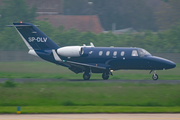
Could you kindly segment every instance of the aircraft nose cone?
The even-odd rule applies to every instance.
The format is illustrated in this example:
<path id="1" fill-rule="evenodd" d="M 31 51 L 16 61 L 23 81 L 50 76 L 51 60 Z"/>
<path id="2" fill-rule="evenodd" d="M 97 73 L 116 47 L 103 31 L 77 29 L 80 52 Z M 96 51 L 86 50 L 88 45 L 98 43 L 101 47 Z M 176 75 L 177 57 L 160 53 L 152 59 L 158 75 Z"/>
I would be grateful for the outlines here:
<path id="1" fill-rule="evenodd" d="M 158 68 L 155 69 L 171 69 L 176 67 L 176 64 L 173 62 L 167 59 L 159 57 L 154 56 L 152 57 L 153 61 L 155 61 L 156 64 L 154 65 Z"/>
<path id="2" fill-rule="evenodd" d="M 176 66 L 177 65 L 173 62 L 172 62 L 169 64 L 170 68 L 175 68 Z"/>
<path id="3" fill-rule="evenodd" d="M 166 60 L 166 67 L 167 65 L 166 69 L 169 69 L 177 67 L 175 66 L 177 65 L 173 62 L 168 60 L 167 62 Z"/>

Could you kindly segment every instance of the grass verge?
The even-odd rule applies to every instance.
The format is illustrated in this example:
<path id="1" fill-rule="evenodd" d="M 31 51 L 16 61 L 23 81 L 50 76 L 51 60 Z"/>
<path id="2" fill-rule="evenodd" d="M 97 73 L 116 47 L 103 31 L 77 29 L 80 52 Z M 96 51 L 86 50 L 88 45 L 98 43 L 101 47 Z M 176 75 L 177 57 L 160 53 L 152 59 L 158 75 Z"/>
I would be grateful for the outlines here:
<path id="1" fill-rule="evenodd" d="M 148 107 L 126 106 L 22 106 L 21 108 L 21 112 L 22 114 L 37 113 L 180 113 L 180 107 Z M 16 107 L 14 106 L 2 107 L 1 105 L 0 109 L 0 113 L 3 114 L 8 113 L 12 113 L 12 114 L 16 113 Z"/>
<path id="2" fill-rule="evenodd" d="M 72 73 L 68 74 L 61 74 L 47 73 L 43 74 L 45 73 L 25 73 L 9 72 L 0 72 L 0 78 L 11 78 L 9 79 L 18 78 L 31 78 L 48 79 L 69 79 L 76 80 L 78 79 L 83 80 L 83 74 L 76 74 Z M 111 75 L 109 78 L 111 80 L 118 80 L 116 79 L 125 80 L 152 80 L 152 74 L 122 74 L 114 73 L 112 77 Z M 180 75 L 162 75 L 158 74 L 159 76 L 159 80 L 180 80 Z M 102 79 L 101 74 L 94 74 L 91 76 L 91 80 L 95 80 Z"/>
<path id="3" fill-rule="evenodd" d="M 82 76 L 82 74 L 76 74 L 72 72 L 67 68 L 60 66 L 47 62 L 0 62 L 0 78 L 45 78 L 52 79 L 50 78 L 57 79 L 83 79 Z M 150 71 L 144 70 L 118 70 L 120 71 L 115 71 L 113 72 L 113 76 L 110 76 L 110 79 L 120 79 L 135 80 L 133 79 L 142 80 L 151 80 L 152 78 L 152 74 L 149 74 Z M 159 76 L 159 80 L 180 80 L 180 73 L 179 75 L 180 68 L 180 64 L 177 64 L 176 68 L 168 70 L 161 70 L 157 71 L 157 73 Z M 93 74 L 91 77 L 91 79 L 102 79 L 101 74 Z"/>
<path id="4" fill-rule="evenodd" d="M 147 107 L 145 106 L 154 107 L 158 106 L 161 107 L 169 107 L 180 106 L 180 93 L 179 95 L 180 88 L 180 84 L 142 84 L 120 83 L 115 83 L 93 82 L 49 82 L 45 83 L 11 83 L 16 85 L 14 86 L 4 85 L 8 83 L 0 83 L 0 106 L 138 106 Z"/>

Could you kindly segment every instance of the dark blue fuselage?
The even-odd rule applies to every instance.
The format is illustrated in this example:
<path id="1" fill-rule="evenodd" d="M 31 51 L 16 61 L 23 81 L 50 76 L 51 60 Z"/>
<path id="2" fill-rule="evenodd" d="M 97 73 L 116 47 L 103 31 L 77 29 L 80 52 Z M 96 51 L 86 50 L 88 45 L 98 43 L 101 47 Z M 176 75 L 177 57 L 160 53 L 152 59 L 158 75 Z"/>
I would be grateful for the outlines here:
<path id="1" fill-rule="evenodd" d="M 133 50 L 137 51 L 142 48 L 132 48 L 114 47 L 85 47 L 83 48 L 84 52 L 83 55 L 79 57 L 68 57 L 70 58 L 64 57 L 59 55 L 60 58 L 64 60 L 74 61 L 75 62 L 91 64 L 102 65 L 109 65 L 109 68 L 112 70 L 128 69 L 147 70 L 157 70 L 170 69 L 175 67 L 176 65 L 175 63 L 169 60 L 162 58 L 150 55 L 148 55 L 140 56 L 138 52 L 136 56 L 132 56 L 132 52 Z M 51 62 L 68 67 L 65 64 L 57 62 L 52 55 L 51 57 L 48 55 L 52 53 L 46 54 L 38 54 L 38 52 L 36 53 L 42 58 Z M 97 73 L 101 73 L 105 71 L 103 70 L 97 70 L 92 68 L 92 72 Z M 101 56 L 100 51 L 102 51 L 102 55 Z M 124 54 L 120 54 L 123 52 L 124 52 Z M 109 51 L 109 54 L 106 53 Z"/>
<path id="2" fill-rule="evenodd" d="M 21 23 L 13 23 L 13 25 L 9 25 L 9 27 L 15 27 L 21 37 L 29 49 L 29 54 L 31 54 L 53 63 L 67 67 L 72 71 L 76 73 L 80 73 L 84 72 L 83 76 L 84 80 L 86 80 L 90 79 L 91 74 L 94 73 L 103 73 L 101 77 L 105 80 L 107 80 L 114 70 L 127 69 L 145 70 L 149 70 L 154 71 L 153 77 L 151 77 L 155 80 L 159 79 L 157 74 L 155 70 L 161 70 L 174 68 L 176 65 L 175 63 L 169 60 L 162 58 L 153 56 L 148 52 L 145 50 L 141 48 L 115 47 L 94 47 L 93 43 L 89 43 L 92 45 L 90 46 L 72 46 L 60 47 L 55 43 L 47 36 L 40 30 L 34 25 L 30 23 L 25 23 L 19 22 Z"/>

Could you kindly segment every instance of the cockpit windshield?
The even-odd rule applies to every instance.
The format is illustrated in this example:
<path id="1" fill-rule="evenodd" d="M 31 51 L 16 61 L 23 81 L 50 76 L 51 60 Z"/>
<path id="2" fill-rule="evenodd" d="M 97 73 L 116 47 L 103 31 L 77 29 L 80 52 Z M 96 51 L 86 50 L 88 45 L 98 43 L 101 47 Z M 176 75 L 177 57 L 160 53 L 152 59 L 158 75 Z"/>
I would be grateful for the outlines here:
<path id="1" fill-rule="evenodd" d="M 151 55 L 149 52 L 143 49 L 138 49 L 139 56 L 142 57 L 146 55 Z"/>

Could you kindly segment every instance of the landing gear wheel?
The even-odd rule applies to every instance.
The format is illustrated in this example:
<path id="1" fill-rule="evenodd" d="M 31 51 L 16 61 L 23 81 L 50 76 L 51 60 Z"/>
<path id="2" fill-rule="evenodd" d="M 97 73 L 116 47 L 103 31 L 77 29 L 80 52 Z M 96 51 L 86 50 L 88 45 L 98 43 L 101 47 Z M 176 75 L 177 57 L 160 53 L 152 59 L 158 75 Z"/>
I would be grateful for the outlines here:
<path id="1" fill-rule="evenodd" d="M 109 78 L 109 74 L 105 72 L 105 73 L 102 74 L 102 78 L 105 80 L 107 80 Z"/>
<path id="2" fill-rule="evenodd" d="M 158 75 L 157 74 L 153 74 L 152 79 L 156 81 L 157 79 L 158 81 Z"/>
<path id="3" fill-rule="evenodd" d="M 84 73 L 83 76 L 84 81 L 85 80 L 89 80 L 90 78 L 90 74 L 88 73 Z"/>

